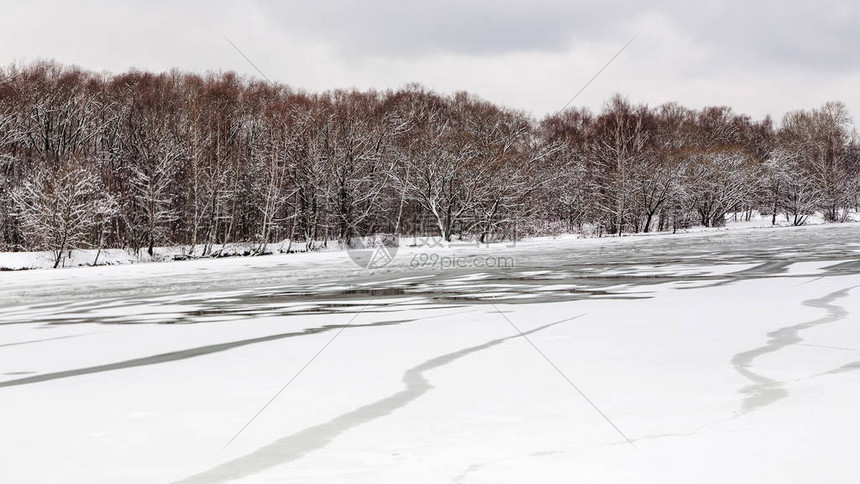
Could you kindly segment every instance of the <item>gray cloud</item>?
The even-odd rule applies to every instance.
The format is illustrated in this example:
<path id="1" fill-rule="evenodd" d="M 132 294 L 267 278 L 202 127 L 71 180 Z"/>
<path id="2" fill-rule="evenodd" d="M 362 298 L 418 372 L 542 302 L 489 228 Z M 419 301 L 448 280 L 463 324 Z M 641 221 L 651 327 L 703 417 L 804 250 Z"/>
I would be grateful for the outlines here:
<path id="1" fill-rule="evenodd" d="M 860 67 L 860 56 L 854 55 L 852 46 L 860 45 L 860 6 L 847 1 L 806 2 L 797 0 L 760 2 L 695 2 L 671 0 L 650 3 L 633 1 L 513 1 L 502 2 L 483 0 L 464 2 L 441 0 L 430 2 L 412 2 L 377 0 L 359 1 L 321 0 L 312 2 L 289 2 L 262 1 L 258 4 L 270 17 L 271 21 L 286 30 L 301 31 L 331 45 L 334 50 L 344 56 L 385 56 L 404 57 L 448 53 L 477 55 L 529 51 L 561 51 L 580 43 L 624 40 L 620 32 L 628 33 L 638 20 L 649 15 L 662 15 L 687 36 L 687 40 L 709 50 L 719 62 L 729 65 L 747 65 L 761 62 L 832 69 Z"/>
<path id="2" fill-rule="evenodd" d="M 793 0 L 788 2 L 708 3 L 700 5 L 684 4 L 670 10 L 674 23 L 686 32 L 691 40 L 705 46 L 712 54 L 714 59 L 731 64 L 753 67 L 765 65 L 769 67 L 778 66 L 835 70 L 860 69 L 860 57 L 855 55 L 853 46 L 860 45 L 860 6 L 849 1 L 834 1 L 806 2 Z"/>
<path id="3" fill-rule="evenodd" d="M 617 22 L 624 22 L 643 9 L 634 2 L 576 2 L 552 0 L 543 2 L 478 0 L 468 2 L 445 0 L 426 2 L 404 2 L 380 0 L 358 1 L 321 0 L 313 2 L 286 3 L 262 0 L 258 5 L 267 12 L 273 22 L 285 28 L 309 33 L 334 44 L 336 49 L 345 55 L 394 56 L 400 57 L 444 53 L 473 54 L 498 54 L 519 51 L 559 51 L 569 48 L 572 42 L 605 40 L 618 31 Z"/>
<path id="4" fill-rule="evenodd" d="M 595 108 L 615 91 L 627 94 L 634 100 L 653 104 L 674 100 L 694 106 L 725 103 L 757 115 L 816 105 L 835 98 L 842 99 L 856 112 L 860 107 L 860 94 L 853 88 L 860 80 L 860 57 L 853 52 L 860 39 L 860 3 L 826 0 L 813 4 L 795 0 L 690 2 L 679 0 L 636 1 L 488 0 L 459 1 L 305 0 L 278 2 L 271 0 L 170 2 L 165 0 L 116 2 L 101 0 L 79 3 L 45 0 L 6 0 L 0 16 L 0 64 L 47 57 L 97 70 L 121 71 L 134 66 L 145 69 L 234 70 L 251 75 L 257 74 L 220 36 L 226 32 L 271 79 L 314 91 L 340 87 L 395 88 L 416 81 L 440 91 L 469 90 L 497 102 L 543 114 L 561 107 L 635 32 L 640 34 L 635 43 L 575 102 Z"/>

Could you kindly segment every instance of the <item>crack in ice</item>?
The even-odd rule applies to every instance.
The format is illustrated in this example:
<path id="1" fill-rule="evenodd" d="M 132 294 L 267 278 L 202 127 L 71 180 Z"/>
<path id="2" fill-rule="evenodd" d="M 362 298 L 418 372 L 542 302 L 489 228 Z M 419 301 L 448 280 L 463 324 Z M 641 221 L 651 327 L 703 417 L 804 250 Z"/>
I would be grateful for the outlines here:
<path id="1" fill-rule="evenodd" d="M 784 382 L 766 376 L 756 372 L 751 369 L 755 360 L 767 354 L 777 352 L 788 346 L 799 344 L 805 340 L 799 336 L 800 332 L 811 328 L 843 319 L 849 312 L 843 307 L 833 303 L 837 300 L 846 297 L 850 291 L 858 286 L 854 286 L 836 291 L 819 298 L 804 301 L 803 305 L 828 311 L 825 316 L 806 322 L 781 328 L 767 334 L 769 339 L 764 346 L 736 354 L 730 361 L 737 372 L 753 383 L 742 388 L 739 392 L 744 395 L 741 411 L 745 413 L 771 404 L 788 396 L 789 392 L 784 387 Z"/>
<path id="2" fill-rule="evenodd" d="M 251 453 L 220 465 L 211 469 L 175 482 L 179 484 L 210 483 L 220 483 L 243 478 L 282 464 L 294 461 L 314 451 L 326 446 L 339 436 L 351 429 L 388 415 L 422 396 L 433 388 L 423 374 L 428 371 L 444 366 L 473 353 L 499 345 L 509 340 L 520 338 L 520 333 L 442 355 L 426 361 L 406 371 L 402 378 L 405 388 L 391 395 L 343 414 L 325 423 L 307 428 L 269 444 Z M 567 318 L 523 332 L 523 334 L 531 334 L 576 318 Z"/>

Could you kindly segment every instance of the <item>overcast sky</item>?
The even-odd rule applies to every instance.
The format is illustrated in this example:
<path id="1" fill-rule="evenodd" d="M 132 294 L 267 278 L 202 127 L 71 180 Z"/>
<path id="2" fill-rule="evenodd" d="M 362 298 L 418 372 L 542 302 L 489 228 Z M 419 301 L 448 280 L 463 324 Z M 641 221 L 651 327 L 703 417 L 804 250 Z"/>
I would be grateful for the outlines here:
<path id="1" fill-rule="evenodd" d="M 223 39 L 226 34 L 270 79 L 313 91 L 335 88 L 397 88 L 414 81 L 441 92 L 467 90 L 495 102 L 541 115 L 559 110 L 634 34 L 639 36 L 573 103 L 596 109 L 614 92 L 653 105 L 673 100 L 692 107 L 724 104 L 757 117 L 770 113 L 778 117 L 788 110 L 817 106 L 835 98 L 845 101 L 855 116 L 860 110 L 860 4 L 847 1 L 659 1 L 453 1 L 320 0 L 310 1 L 115 1 L 89 2 L 4 0 L 0 5 L 0 63 L 25 62 L 37 59 L 53 59 L 94 70 L 117 72 L 134 67 L 159 71 L 175 67 L 191 71 L 228 70 L 257 75 L 253 68 Z"/>

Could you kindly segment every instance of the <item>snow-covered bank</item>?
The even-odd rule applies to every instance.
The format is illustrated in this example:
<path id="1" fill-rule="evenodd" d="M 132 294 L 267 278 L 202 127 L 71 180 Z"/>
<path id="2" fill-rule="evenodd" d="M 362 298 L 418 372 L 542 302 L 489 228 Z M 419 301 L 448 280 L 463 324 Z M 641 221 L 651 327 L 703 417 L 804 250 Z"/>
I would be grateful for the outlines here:
<path id="1" fill-rule="evenodd" d="M 105 265 L 122 265 L 140 263 L 178 261 L 191 259 L 247 256 L 261 252 L 259 244 L 245 243 L 234 243 L 223 245 L 216 245 L 208 249 L 204 245 L 155 247 L 151 257 L 145 248 L 137 251 L 124 249 L 79 249 L 69 250 L 62 254 L 59 267 L 63 268 Z M 56 262 L 56 254 L 49 251 L 38 251 L 34 252 L 0 252 L 0 270 L 21 270 L 53 268 Z M 263 253 L 268 254 L 276 253 L 307 252 L 308 248 L 305 242 L 282 241 L 278 243 L 271 243 L 266 246 Z M 323 250 L 323 247 L 314 247 L 314 251 Z"/>
<path id="2" fill-rule="evenodd" d="M 214 246 L 204 254 L 204 245 L 193 247 L 185 246 L 156 247 L 152 257 L 145 250 L 135 251 L 120 249 L 77 249 L 68 251 L 62 258 L 60 267 L 65 268 L 104 265 L 123 265 L 140 263 L 182 261 L 194 259 L 240 257 L 258 254 L 259 245 L 252 243 L 235 243 Z M 780 216 L 774 225 L 770 217 L 754 211 L 748 221 L 743 213 L 727 214 L 725 227 L 693 227 L 675 232 L 657 232 L 625 234 L 624 237 L 660 236 L 759 228 L 778 228 L 793 227 L 790 222 Z M 52 268 L 57 260 L 51 251 L 35 252 L 0 252 L 0 271 L 11 271 Z M 285 240 L 277 243 L 267 244 L 265 255 L 293 253 L 345 251 L 337 241 L 322 241 L 314 243 L 310 251 L 307 242 Z M 474 241 L 456 241 L 447 244 L 438 237 L 403 237 L 400 243 L 406 247 L 420 245 L 429 248 L 484 246 L 508 246 L 511 242 L 480 244 Z M 588 237 L 581 234 L 563 234 L 549 237 L 535 237 L 519 240 L 515 244 L 529 243 L 542 240 L 607 238 L 603 237 Z M 809 216 L 804 226 L 817 226 L 827 224 L 819 213 Z M 860 214 L 853 212 L 846 217 L 846 223 L 860 222 Z"/>

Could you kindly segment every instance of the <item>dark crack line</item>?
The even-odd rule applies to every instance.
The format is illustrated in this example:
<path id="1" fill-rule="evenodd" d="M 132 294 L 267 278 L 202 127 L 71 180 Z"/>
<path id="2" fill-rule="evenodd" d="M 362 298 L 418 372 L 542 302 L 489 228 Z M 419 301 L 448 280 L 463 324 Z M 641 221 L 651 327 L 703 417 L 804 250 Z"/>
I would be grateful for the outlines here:
<path id="1" fill-rule="evenodd" d="M 344 325 L 312 356 L 271 398 L 223 447 L 222 451 L 228 447 L 246 428 L 248 428 L 277 397 L 313 363 L 346 328 L 351 326 L 356 319 L 364 310 L 370 306 L 380 293 L 375 293 L 367 303 L 356 313 L 352 317 L 347 324 Z"/>
<path id="2" fill-rule="evenodd" d="M 99 332 L 94 332 L 71 335 L 61 336 L 46 338 L 9 343 L 0 344 L 0 348 L 4 347 L 8 347 L 31 344 L 44 342 L 65 339 L 76 338 L 94 334 L 101 333 L 105 331 L 97 331 Z"/>
<path id="3" fill-rule="evenodd" d="M 343 328 L 345 325 L 324 325 L 319 327 L 309 328 L 301 331 L 284 333 L 187 349 L 101 365 L 41 374 L 29 377 L 10 380 L 0 382 L 0 388 L 31 384 L 85 375 L 167 363 L 208 355 L 250 345 L 284 339 L 321 333 Z M 352 324 L 352 328 L 367 328 L 397 325 L 416 321 L 416 319 L 386 321 L 364 324 Z M 423 320 L 453 315 L 471 311 L 471 309 L 435 316 L 427 316 L 419 319 Z"/>
<path id="4" fill-rule="evenodd" d="M 768 339 L 765 345 L 757 348 L 736 354 L 731 361 L 732 365 L 739 374 L 753 383 L 741 389 L 740 393 L 744 395 L 741 411 L 742 414 L 771 404 L 788 396 L 788 392 L 784 387 L 784 382 L 760 374 L 750 369 L 755 360 L 767 354 L 777 352 L 789 346 L 798 344 L 804 341 L 799 335 L 800 332 L 814 327 L 843 319 L 847 314 L 847 309 L 833 302 L 847 296 L 849 292 L 859 286 L 854 286 L 830 293 L 820 298 L 805 300 L 802 305 L 827 310 L 827 315 L 810 321 L 781 328 L 767 334 Z"/>
<path id="5" fill-rule="evenodd" d="M 501 344 L 509 340 L 519 338 L 521 335 L 513 335 L 445 354 L 426 361 L 406 371 L 402 379 L 406 388 L 396 393 L 341 415 L 328 422 L 308 428 L 278 440 L 251 453 L 177 482 L 183 484 L 206 483 L 220 483 L 247 477 L 273 467 L 296 460 L 331 443 L 334 439 L 351 429 L 388 415 L 417 399 L 434 388 L 424 376 L 425 372 L 444 366 L 469 355 Z M 580 317 L 576 316 L 551 323 L 526 331 L 523 335 L 531 334 Z"/>
<path id="6" fill-rule="evenodd" d="M 30 384 L 85 375 L 173 362 L 217 353 L 249 345 L 314 334 L 345 328 L 345 325 L 326 325 L 319 327 L 306 329 L 302 331 L 277 334 L 231 342 L 211 345 L 176 351 L 101 365 L 36 375 L 29 377 L 0 382 L 0 388 Z M 395 325 L 410 322 L 414 320 L 398 320 L 356 325 L 351 327 L 373 327 Z"/>

